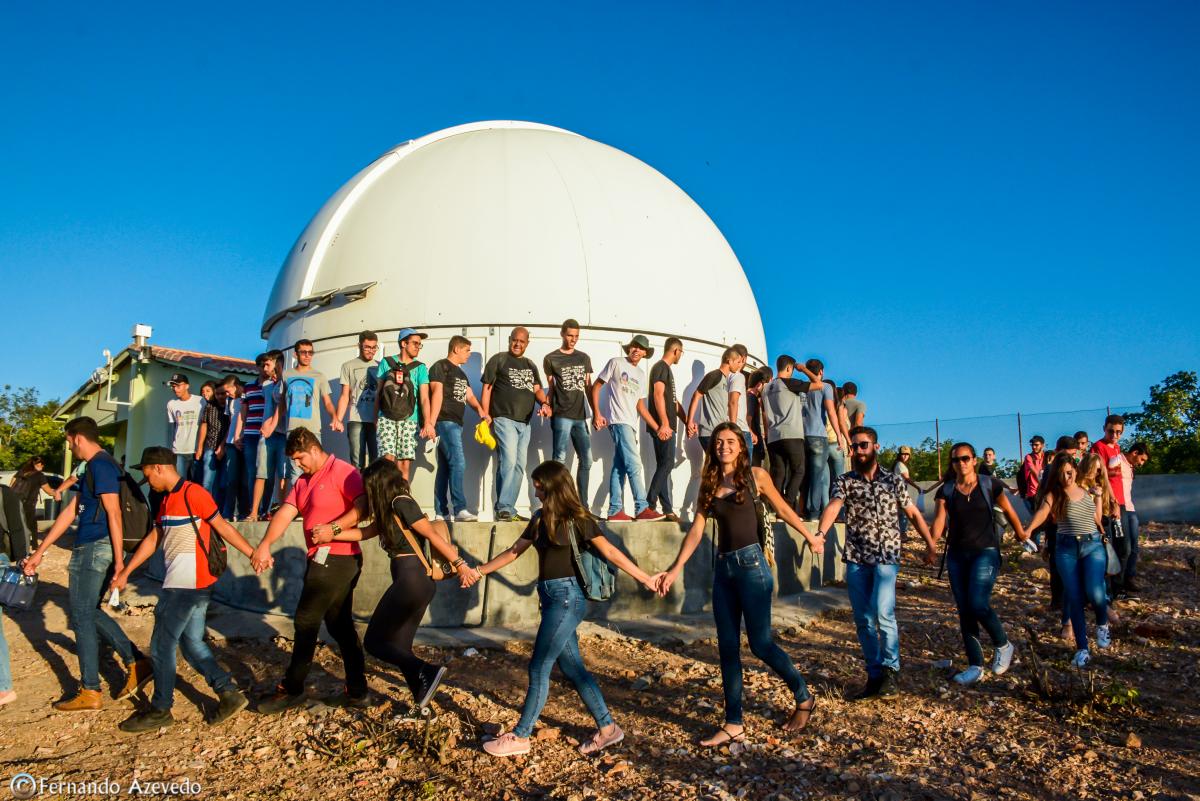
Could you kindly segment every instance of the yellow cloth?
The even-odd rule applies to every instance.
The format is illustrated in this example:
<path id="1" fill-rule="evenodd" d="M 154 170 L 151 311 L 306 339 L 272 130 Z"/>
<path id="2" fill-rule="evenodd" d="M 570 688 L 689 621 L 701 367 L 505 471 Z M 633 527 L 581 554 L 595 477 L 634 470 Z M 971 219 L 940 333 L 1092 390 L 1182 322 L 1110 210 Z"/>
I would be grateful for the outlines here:
<path id="1" fill-rule="evenodd" d="M 475 441 L 484 445 L 493 451 L 496 447 L 496 441 L 491 431 L 487 421 L 480 421 L 475 430 Z"/>

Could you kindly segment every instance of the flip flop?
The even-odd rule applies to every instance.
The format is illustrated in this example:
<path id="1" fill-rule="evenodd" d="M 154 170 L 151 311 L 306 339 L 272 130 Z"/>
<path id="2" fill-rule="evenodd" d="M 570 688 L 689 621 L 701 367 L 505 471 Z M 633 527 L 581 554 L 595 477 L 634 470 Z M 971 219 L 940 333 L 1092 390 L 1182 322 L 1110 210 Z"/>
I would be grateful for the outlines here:
<path id="1" fill-rule="evenodd" d="M 740 732 L 735 734 L 731 732 L 723 725 L 713 737 L 718 737 L 723 734 L 725 739 L 715 742 L 710 742 L 700 741 L 699 746 L 707 748 L 713 748 L 732 743 L 740 743 L 744 742 L 746 734 L 744 729 Z"/>
<path id="2" fill-rule="evenodd" d="M 817 703 L 817 699 L 815 695 L 811 695 L 806 703 L 808 707 L 798 704 L 788 721 L 784 724 L 783 728 L 785 731 L 798 732 L 803 730 L 808 724 L 812 714 L 816 707 Z"/>

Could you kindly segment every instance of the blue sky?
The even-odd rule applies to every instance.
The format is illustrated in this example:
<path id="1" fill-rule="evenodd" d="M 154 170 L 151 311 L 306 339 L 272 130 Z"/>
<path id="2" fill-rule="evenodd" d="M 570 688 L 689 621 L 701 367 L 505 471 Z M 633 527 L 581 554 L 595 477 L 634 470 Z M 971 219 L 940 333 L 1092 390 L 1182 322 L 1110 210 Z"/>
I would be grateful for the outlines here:
<path id="1" fill-rule="evenodd" d="M 877 422 L 1136 404 L 1168 372 L 1199 367 L 1200 148 L 1200 6 L 1192 2 L 1054 4 L 895 3 L 562 3 L 419 5 L 179 4 L 6 4 L 0 21 L 0 274 L 9 300 L 0 383 L 40 386 L 45 396 L 66 396 L 99 364 L 101 349 L 124 346 L 133 322 L 151 323 L 159 344 L 252 356 L 267 294 L 289 247 L 311 215 L 339 185 L 393 144 L 447 126 L 480 119 L 527 119 L 565 127 L 628 151 L 674 179 L 711 215 L 737 252 L 756 290 L 771 351 L 823 357 L 834 378 L 857 380 Z"/>

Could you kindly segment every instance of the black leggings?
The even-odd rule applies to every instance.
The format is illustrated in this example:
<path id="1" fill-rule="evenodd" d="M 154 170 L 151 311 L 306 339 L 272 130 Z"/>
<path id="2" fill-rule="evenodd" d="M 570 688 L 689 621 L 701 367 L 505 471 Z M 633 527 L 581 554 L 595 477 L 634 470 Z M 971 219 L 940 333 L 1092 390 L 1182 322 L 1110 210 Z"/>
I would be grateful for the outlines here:
<path id="1" fill-rule="evenodd" d="M 772 481 L 791 509 L 795 509 L 806 471 L 806 444 L 804 438 L 789 438 L 769 443 L 768 448 L 771 458 L 770 462 Z"/>
<path id="2" fill-rule="evenodd" d="M 433 667 L 413 654 L 412 645 L 417 629 L 436 591 L 435 582 L 426 575 L 423 565 L 416 556 L 394 557 L 391 561 L 392 583 L 381 598 L 372 615 L 364 640 L 366 651 L 374 657 L 397 666 L 401 671 L 415 699 L 418 691 L 422 674 Z"/>
<path id="3" fill-rule="evenodd" d="M 286 692 L 292 696 L 303 692 L 305 681 L 310 670 L 322 621 L 337 644 L 344 664 L 347 695 L 358 698 L 365 696 L 368 690 L 365 675 L 365 658 L 352 617 L 353 591 L 361 572 L 362 555 L 350 556 L 329 555 L 324 566 L 308 560 L 302 591 L 294 617 L 295 630 L 293 651 L 283 684 Z"/>

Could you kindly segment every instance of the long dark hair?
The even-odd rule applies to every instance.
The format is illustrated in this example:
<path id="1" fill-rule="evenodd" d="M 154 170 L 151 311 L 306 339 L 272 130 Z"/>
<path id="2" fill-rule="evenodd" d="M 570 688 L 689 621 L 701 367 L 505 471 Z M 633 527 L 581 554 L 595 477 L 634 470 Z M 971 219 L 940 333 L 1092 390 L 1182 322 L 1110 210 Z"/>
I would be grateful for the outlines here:
<path id="1" fill-rule="evenodd" d="M 747 477 L 750 466 L 743 432 L 737 424 L 726 421 L 715 427 L 710 438 L 701 473 L 701 482 L 698 498 L 697 508 L 701 514 L 706 514 L 724 478 L 721 464 L 716 454 L 717 436 L 726 431 L 731 431 L 736 434 L 739 444 L 739 453 L 735 463 L 732 477 L 734 489 L 733 500 L 734 504 L 741 504 L 746 501 L 748 494 L 748 484 Z"/>
<path id="2" fill-rule="evenodd" d="M 19 477 L 23 477 L 36 471 L 35 465 L 40 462 L 44 465 L 46 460 L 41 456 L 34 456 L 30 458 L 19 467 L 17 474 Z"/>
<path id="3" fill-rule="evenodd" d="M 557 535 L 558 531 L 564 523 L 573 522 L 580 527 L 588 523 L 591 519 L 578 494 L 574 480 L 565 466 L 559 462 L 551 460 L 542 463 L 532 471 L 531 480 L 541 486 L 543 496 L 541 511 L 541 519 L 545 532 L 553 543 L 560 544 Z"/>
<path id="4" fill-rule="evenodd" d="M 1063 470 L 1068 466 L 1079 472 L 1073 460 L 1069 453 L 1063 452 L 1055 456 L 1048 471 L 1043 494 L 1053 494 L 1054 499 L 1051 511 L 1055 520 L 1062 521 L 1065 517 L 1065 511 L 1069 499 L 1067 493 L 1068 487 L 1076 483 L 1074 481 L 1068 482 L 1063 477 Z"/>
<path id="5" fill-rule="evenodd" d="M 411 495 L 410 487 L 396 463 L 385 458 L 379 458 L 370 464 L 362 473 L 367 497 L 368 512 L 387 550 L 391 549 L 403 540 L 403 533 L 392 509 L 392 501 L 400 495 Z"/>

